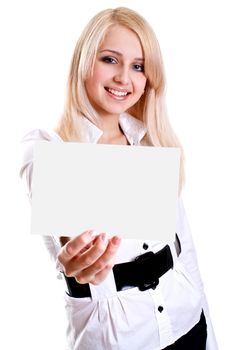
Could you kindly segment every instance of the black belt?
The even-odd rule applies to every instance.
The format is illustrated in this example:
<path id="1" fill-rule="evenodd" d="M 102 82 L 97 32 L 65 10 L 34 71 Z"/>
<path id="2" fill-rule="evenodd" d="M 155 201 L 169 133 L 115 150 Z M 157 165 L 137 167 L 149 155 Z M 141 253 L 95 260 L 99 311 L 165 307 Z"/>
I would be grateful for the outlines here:
<path id="1" fill-rule="evenodd" d="M 159 251 L 155 253 L 150 251 L 138 256 L 134 261 L 122 263 L 114 265 L 113 270 L 114 277 L 117 291 L 121 291 L 125 288 L 129 288 L 138 287 L 140 291 L 144 291 L 151 288 L 155 289 L 159 282 L 159 278 L 169 270 L 173 267 L 173 260 L 170 247 L 167 245 Z M 90 289 L 89 284 L 82 284 L 78 283 L 74 277 L 68 277 L 64 275 L 66 282 L 68 290 L 68 295 L 75 298 L 91 297 L 91 293 Z M 179 256 L 181 249 L 179 240 L 177 234 L 175 244 L 177 256 Z"/>

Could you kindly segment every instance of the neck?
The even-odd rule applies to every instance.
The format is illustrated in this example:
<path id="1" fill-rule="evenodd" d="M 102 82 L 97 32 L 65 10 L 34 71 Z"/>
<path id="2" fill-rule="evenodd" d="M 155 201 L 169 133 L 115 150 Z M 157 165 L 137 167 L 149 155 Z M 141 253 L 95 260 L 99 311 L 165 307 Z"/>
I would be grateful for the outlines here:
<path id="1" fill-rule="evenodd" d="M 109 116 L 105 118 L 101 118 L 101 125 L 100 127 L 103 132 L 103 136 L 106 138 L 116 137 L 117 136 L 122 135 L 122 131 L 119 124 L 119 116 Z"/>
<path id="2" fill-rule="evenodd" d="M 109 116 L 101 119 L 101 129 L 103 132 L 103 134 L 100 139 L 98 143 L 111 144 L 127 144 L 127 140 L 119 124 L 119 116 Z"/>

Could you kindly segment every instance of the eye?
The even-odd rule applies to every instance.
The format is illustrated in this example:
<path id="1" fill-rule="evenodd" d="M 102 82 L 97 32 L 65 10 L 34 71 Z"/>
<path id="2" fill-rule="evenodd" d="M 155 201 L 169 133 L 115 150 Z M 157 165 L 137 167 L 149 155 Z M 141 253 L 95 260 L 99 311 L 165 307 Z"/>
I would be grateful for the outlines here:
<path id="1" fill-rule="evenodd" d="M 118 61 L 114 58 L 110 56 L 105 56 L 101 58 L 102 61 L 109 64 L 116 64 L 117 62 Z"/>
<path id="2" fill-rule="evenodd" d="M 142 64 L 134 64 L 133 67 L 133 69 L 140 72 L 144 72 L 144 65 Z"/>

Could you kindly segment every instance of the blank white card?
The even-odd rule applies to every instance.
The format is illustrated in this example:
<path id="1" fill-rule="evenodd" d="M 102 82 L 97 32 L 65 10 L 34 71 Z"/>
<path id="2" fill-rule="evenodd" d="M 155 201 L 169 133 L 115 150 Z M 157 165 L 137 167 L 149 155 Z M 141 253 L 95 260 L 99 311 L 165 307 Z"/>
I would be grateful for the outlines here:
<path id="1" fill-rule="evenodd" d="M 94 229 L 97 233 L 106 232 L 111 236 L 116 235 L 126 238 L 170 241 L 174 239 L 176 216 L 176 209 L 178 193 L 180 153 L 179 148 L 158 148 L 146 146 L 132 146 L 91 144 L 64 142 L 56 142 L 38 141 L 34 147 L 34 155 L 32 189 L 32 206 L 31 229 L 32 234 L 67 236 L 75 236 L 88 229 Z"/>

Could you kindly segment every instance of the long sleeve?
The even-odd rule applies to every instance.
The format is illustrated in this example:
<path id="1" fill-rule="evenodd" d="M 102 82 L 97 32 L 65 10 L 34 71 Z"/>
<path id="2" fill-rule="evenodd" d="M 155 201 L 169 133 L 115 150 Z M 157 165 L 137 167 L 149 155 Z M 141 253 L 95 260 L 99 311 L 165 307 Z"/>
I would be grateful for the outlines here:
<path id="1" fill-rule="evenodd" d="M 218 347 L 215 336 L 210 317 L 208 304 L 204 290 L 204 288 L 199 269 L 198 264 L 197 258 L 189 224 L 186 215 L 182 199 L 179 199 L 177 221 L 177 231 L 179 238 L 181 242 L 182 251 L 180 257 L 180 261 L 185 268 L 187 272 L 190 276 L 192 281 L 193 281 L 200 292 L 202 296 L 202 304 L 207 324 L 207 343 L 206 350 L 218 350 Z"/>
<path id="2" fill-rule="evenodd" d="M 35 142 L 43 140 L 44 141 L 51 141 L 60 142 L 62 141 L 57 134 L 52 131 L 48 131 L 37 129 L 30 132 L 24 136 L 21 142 L 23 149 L 23 154 L 22 165 L 20 171 L 20 175 L 22 179 L 26 185 L 26 191 L 31 203 L 32 191 L 32 187 L 33 165 L 33 147 Z M 42 236 L 42 238 L 53 262 L 56 264 L 56 267 L 59 272 L 58 274 L 58 278 L 61 278 L 60 273 L 61 267 L 57 259 L 57 255 L 60 249 L 60 244 L 58 238 L 54 236 Z"/>

